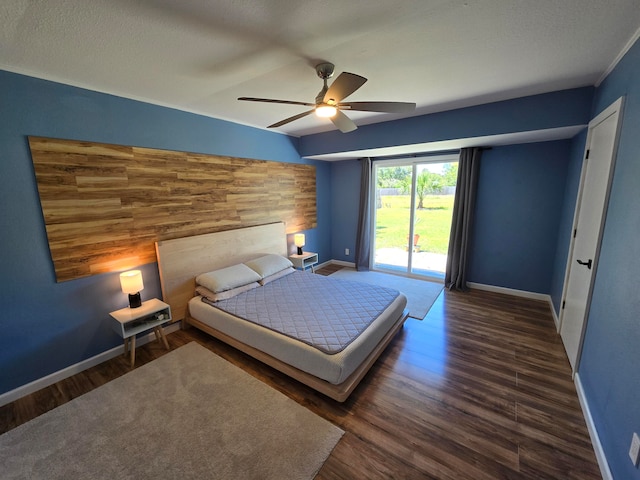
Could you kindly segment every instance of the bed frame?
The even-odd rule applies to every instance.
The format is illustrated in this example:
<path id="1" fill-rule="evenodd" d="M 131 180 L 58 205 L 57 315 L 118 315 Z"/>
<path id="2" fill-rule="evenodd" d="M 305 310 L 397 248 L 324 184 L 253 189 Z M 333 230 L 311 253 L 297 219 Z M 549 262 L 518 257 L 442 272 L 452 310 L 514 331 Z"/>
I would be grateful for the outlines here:
<path id="1" fill-rule="evenodd" d="M 163 298 L 170 306 L 174 320 L 182 320 L 184 326 L 191 325 L 213 336 L 329 397 L 340 402 L 345 401 L 396 334 L 402 327 L 407 317 L 407 311 L 403 312 L 380 342 L 367 357 L 363 363 L 343 382 L 337 386 L 300 370 L 202 323 L 190 316 L 188 310 L 188 301 L 194 296 L 195 286 L 195 278 L 198 274 L 244 262 L 270 253 L 288 256 L 288 250 L 284 223 L 275 223 L 177 239 L 157 242 L 156 248 Z"/>

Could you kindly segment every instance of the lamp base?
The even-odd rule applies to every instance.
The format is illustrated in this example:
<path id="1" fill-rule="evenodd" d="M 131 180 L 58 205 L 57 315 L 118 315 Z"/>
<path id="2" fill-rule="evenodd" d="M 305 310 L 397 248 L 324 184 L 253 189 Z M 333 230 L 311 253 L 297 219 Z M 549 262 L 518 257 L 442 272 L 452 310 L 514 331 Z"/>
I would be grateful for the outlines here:
<path id="1" fill-rule="evenodd" d="M 141 297 L 139 292 L 134 294 L 129 294 L 129 307 L 132 308 L 137 308 L 141 306 Z"/>
<path id="2" fill-rule="evenodd" d="M 297 247 L 297 253 L 298 255 L 302 255 L 303 253 L 302 247 Z"/>

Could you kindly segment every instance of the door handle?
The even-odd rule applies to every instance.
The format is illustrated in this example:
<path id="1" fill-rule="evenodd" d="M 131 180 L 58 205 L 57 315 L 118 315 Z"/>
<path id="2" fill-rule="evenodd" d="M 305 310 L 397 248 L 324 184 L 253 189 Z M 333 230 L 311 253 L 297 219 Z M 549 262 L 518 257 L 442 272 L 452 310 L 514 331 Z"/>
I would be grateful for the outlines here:
<path id="1" fill-rule="evenodd" d="M 586 262 L 582 261 L 578 259 L 577 258 L 577 263 L 581 265 L 587 266 L 588 269 L 591 269 L 592 265 L 592 259 L 590 259 Z"/>

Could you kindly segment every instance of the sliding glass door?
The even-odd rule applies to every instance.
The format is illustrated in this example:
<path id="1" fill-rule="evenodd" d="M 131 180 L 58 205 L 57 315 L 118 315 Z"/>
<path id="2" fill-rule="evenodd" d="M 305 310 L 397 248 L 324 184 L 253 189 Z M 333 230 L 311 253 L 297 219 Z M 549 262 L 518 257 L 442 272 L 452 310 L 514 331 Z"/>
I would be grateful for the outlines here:
<path id="1" fill-rule="evenodd" d="M 443 278 L 446 266 L 446 260 L 457 174 L 457 155 L 450 155 L 416 159 L 406 159 L 374 162 L 374 170 L 372 190 L 375 197 L 373 203 L 373 243 L 371 264 L 374 269 L 412 275 Z"/>

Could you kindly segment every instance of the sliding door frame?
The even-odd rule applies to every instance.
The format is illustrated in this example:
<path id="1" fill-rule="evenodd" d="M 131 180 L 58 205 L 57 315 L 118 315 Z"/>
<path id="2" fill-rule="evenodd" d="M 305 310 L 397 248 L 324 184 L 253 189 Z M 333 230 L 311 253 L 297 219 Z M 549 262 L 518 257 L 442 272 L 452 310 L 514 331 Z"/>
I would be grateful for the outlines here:
<path id="1" fill-rule="evenodd" d="M 376 237 L 375 236 L 377 221 L 377 211 L 376 194 L 377 188 L 378 168 L 407 166 L 411 168 L 412 179 L 411 184 L 411 190 L 409 228 L 409 234 L 407 242 L 408 254 L 408 262 L 405 272 L 394 272 L 404 276 L 422 278 L 428 278 L 428 276 L 414 274 L 412 265 L 413 257 L 413 239 L 415 224 L 417 171 L 418 165 L 433 163 L 451 163 L 459 161 L 459 152 L 454 153 L 439 153 L 431 155 L 417 156 L 375 160 L 372 163 L 372 170 L 370 190 L 370 229 L 371 247 L 370 251 L 369 266 L 370 270 L 375 270 Z M 388 271 L 378 269 L 378 271 Z"/>

